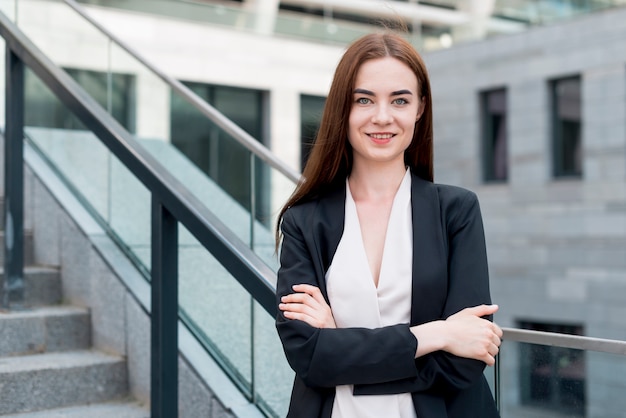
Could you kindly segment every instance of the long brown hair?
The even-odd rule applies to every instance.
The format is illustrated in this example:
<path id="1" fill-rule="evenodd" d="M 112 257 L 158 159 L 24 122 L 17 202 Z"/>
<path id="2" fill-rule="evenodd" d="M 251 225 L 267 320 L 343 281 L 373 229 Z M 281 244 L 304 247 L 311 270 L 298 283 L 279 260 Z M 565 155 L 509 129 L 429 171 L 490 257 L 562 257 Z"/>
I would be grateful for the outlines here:
<path id="1" fill-rule="evenodd" d="M 395 58 L 407 65 L 416 74 L 420 98 L 424 103 L 424 109 L 415 129 L 413 139 L 404 156 L 405 164 L 410 167 L 413 173 L 426 180 L 433 182 L 433 148 L 432 103 L 429 78 L 426 68 L 421 58 L 411 44 L 399 35 L 391 33 L 377 33 L 363 36 L 349 46 L 337 66 L 324 109 L 319 129 L 308 160 L 303 171 L 303 178 L 279 213 L 275 234 L 277 247 L 280 240 L 280 224 L 285 211 L 290 207 L 298 203 L 313 199 L 323 194 L 325 190 L 336 186 L 345 181 L 352 168 L 352 148 L 348 140 L 348 122 L 353 100 L 353 92 L 357 73 L 363 63 L 369 60 L 387 57 Z"/>

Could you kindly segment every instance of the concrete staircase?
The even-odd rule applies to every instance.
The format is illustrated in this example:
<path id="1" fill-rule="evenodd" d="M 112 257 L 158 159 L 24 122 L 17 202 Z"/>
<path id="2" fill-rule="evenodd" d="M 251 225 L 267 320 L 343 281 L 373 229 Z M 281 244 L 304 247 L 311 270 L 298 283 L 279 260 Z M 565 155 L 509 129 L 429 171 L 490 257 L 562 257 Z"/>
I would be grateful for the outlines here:
<path id="1" fill-rule="evenodd" d="M 125 358 L 115 353 L 105 353 L 91 348 L 91 319 L 89 309 L 63 304 L 60 267 L 38 266 L 33 258 L 33 234 L 28 232 L 25 236 L 25 289 L 26 309 L 17 311 L 0 311 L 0 416 L 28 418 L 51 417 L 105 417 L 130 418 L 149 417 L 149 411 L 129 396 L 127 367 Z M 4 236 L 0 236 L 0 267 L 4 262 Z"/>

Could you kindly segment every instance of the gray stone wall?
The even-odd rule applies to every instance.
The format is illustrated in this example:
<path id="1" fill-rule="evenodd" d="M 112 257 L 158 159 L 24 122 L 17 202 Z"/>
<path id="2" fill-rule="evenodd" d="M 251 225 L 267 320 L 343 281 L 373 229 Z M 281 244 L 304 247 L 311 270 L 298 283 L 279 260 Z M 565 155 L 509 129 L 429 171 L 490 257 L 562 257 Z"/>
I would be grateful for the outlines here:
<path id="1" fill-rule="evenodd" d="M 626 7 L 585 16 L 570 21 L 428 54 L 424 57 L 431 75 L 435 121 L 435 181 L 468 187 L 479 195 L 485 225 L 493 300 L 501 306 L 495 320 L 503 326 L 517 327 L 520 320 L 562 324 L 581 324 L 587 336 L 622 340 L 626 338 L 626 225 Z M 552 178 L 551 133 L 548 80 L 580 74 L 582 85 L 582 124 L 583 174 L 581 179 L 556 179 Z M 509 178 L 505 184 L 484 184 L 481 173 L 480 92 L 503 87 L 507 89 L 508 156 Z M 587 417 L 623 416 L 626 367 L 624 357 L 586 354 Z M 517 348 L 512 342 L 503 345 L 504 402 L 512 410 L 519 401 Z"/>

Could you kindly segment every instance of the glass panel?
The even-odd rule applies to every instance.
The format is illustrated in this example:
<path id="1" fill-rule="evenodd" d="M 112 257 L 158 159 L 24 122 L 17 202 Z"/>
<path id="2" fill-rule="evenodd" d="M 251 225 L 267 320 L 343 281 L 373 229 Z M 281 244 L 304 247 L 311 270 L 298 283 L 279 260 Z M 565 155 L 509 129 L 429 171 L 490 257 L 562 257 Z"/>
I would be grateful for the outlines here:
<path id="1" fill-rule="evenodd" d="M 626 407 L 626 400 L 623 395 L 626 388 L 626 382 L 623 378 L 626 373 L 626 357 L 617 355 L 585 351 L 559 347 L 504 341 L 500 351 L 502 416 L 509 418 L 621 417 Z"/>
<path id="2" fill-rule="evenodd" d="M 180 223 L 179 238 L 179 303 L 184 314 L 191 322 L 196 332 L 212 354 L 225 370 L 246 393 L 250 396 L 250 383 L 252 378 L 251 361 L 251 297 L 237 281 Z"/>
<path id="3" fill-rule="evenodd" d="M 173 94 L 172 99 L 171 133 L 172 143 L 246 210 L 250 211 L 252 205 L 250 192 L 251 172 L 250 152 L 233 138 L 223 131 L 177 94 Z M 212 105 L 253 137 L 263 142 L 264 124 L 263 91 L 197 83 L 186 83 L 196 94 Z M 257 211 L 262 215 L 266 212 L 266 199 L 263 199 L 263 189 L 259 187 L 259 193 L 255 194 Z M 260 187 L 265 183 L 263 176 L 266 171 L 259 167 L 254 173 Z M 263 221 L 264 217 L 260 216 L 258 220 Z"/>
<path id="4" fill-rule="evenodd" d="M 127 130 L 134 132 L 140 144 L 247 244 L 251 246 L 273 270 L 278 264 L 274 249 L 274 228 L 276 215 L 293 190 L 294 184 L 249 151 L 173 92 L 170 87 L 122 49 L 112 44 L 72 17 L 73 12 L 67 6 L 53 1 L 43 3 L 42 9 L 30 7 L 40 2 L 27 0 L 20 9 L 20 13 L 33 13 L 21 23 L 58 65 L 66 65 L 68 73 Z M 252 357 L 252 298 L 181 225 L 179 255 L 181 312 L 226 371 L 248 396 L 256 383 L 259 405 L 284 416 L 292 380 L 271 318 L 257 307 L 254 335 L 257 340 L 255 377 L 258 383 L 253 382 Z M 38 78 L 29 71 L 26 77 L 28 136 L 104 223 L 146 274 L 150 268 L 150 195 L 143 185 L 88 131 Z M 211 85 L 207 97 L 255 137 L 263 139 L 266 93 Z M 185 153 L 173 145 L 183 143 L 193 134 L 206 135 L 208 147 L 198 140 L 194 149 Z M 57 16 L 42 27 L 36 25 L 43 13 Z M 67 59 L 66 54 L 76 46 L 72 54 L 83 55 L 85 63 Z M 67 47 L 64 39 L 84 39 L 84 44 Z M 194 164 L 195 159 L 208 162 L 204 171 Z"/>
<path id="5" fill-rule="evenodd" d="M 294 375 L 286 360 L 282 346 L 275 327 L 274 318 L 268 315 L 265 310 L 255 303 L 254 310 L 254 365 L 255 391 L 257 395 L 257 403 L 273 417 L 285 417 L 287 413 Z"/>
<path id="6" fill-rule="evenodd" d="M 11 21 L 15 21 L 16 11 L 16 4 L 17 0 L 0 0 L 0 12 L 6 15 Z"/>
<path id="7" fill-rule="evenodd" d="M 28 68 L 25 72 L 25 107 L 24 114 L 26 134 L 56 167 L 58 171 L 66 179 L 72 181 L 72 185 L 90 205 L 98 216 L 106 221 L 110 220 L 109 202 L 110 180 L 110 153 L 92 132 L 76 129 L 69 131 L 65 129 L 62 123 L 57 125 L 54 115 L 59 114 L 67 115 L 69 120 L 77 120 L 75 116 L 65 107 L 39 78 Z M 42 115 L 51 115 L 45 119 Z"/>
<path id="8" fill-rule="evenodd" d="M 108 68 L 108 52 L 109 42 L 108 38 L 91 25 L 64 3 L 52 0 L 19 0 L 17 10 L 19 27 L 41 51 L 45 53 L 53 62 L 61 67 L 66 67 L 69 62 L 72 67 L 102 72 L 106 72 Z"/>

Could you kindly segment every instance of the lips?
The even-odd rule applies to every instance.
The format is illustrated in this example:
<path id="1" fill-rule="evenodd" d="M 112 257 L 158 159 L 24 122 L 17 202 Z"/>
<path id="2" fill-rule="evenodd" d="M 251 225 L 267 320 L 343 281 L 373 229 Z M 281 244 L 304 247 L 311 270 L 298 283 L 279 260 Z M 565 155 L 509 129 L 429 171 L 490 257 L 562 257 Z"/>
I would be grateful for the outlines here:
<path id="1" fill-rule="evenodd" d="M 388 133 L 369 133 L 371 134 L 367 134 L 371 139 L 374 142 L 380 144 L 384 144 L 389 142 L 395 135 L 396 134 Z"/>

